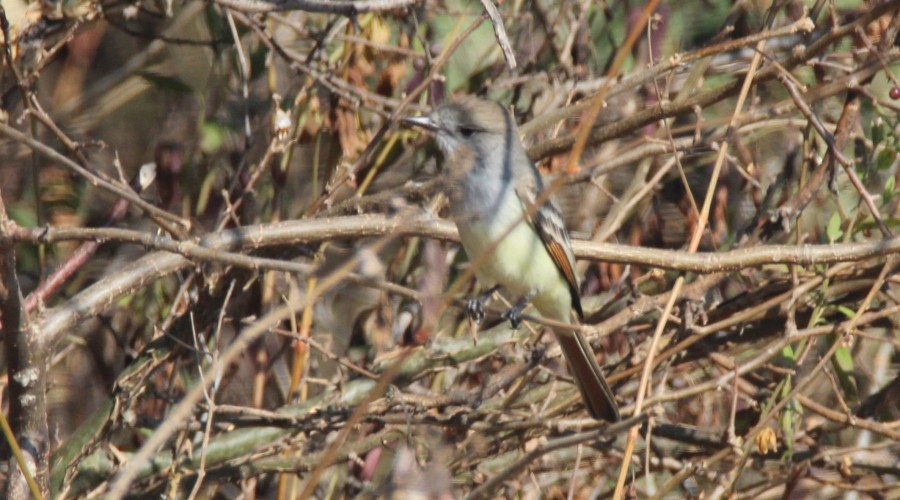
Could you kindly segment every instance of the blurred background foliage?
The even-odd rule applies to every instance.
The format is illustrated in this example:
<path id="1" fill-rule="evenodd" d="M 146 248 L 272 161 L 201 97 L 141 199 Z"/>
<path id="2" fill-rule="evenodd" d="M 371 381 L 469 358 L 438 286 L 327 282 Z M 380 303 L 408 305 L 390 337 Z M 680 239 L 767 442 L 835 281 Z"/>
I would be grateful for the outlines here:
<path id="1" fill-rule="evenodd" d="M 645 146 L 679 140 L 680 165 L 656 177 L 672 154 L 648 154 L 565 186 L 556 194 L 575 238 L 683 250 L 698 222 L 696 210 L 709 189 L 715 159 L 736 106 L 736 90 L 669 117 L 631 123 L 629 116 L 739 83 L 746 76 L 755 43 L 745 43 L 663 70 L 666 61 L 796 22 L 812 10 L 815 29 L 769 39 L 762 64 L 768 68 L 879 7 L 884 13 L 834 39 L 813 56 L 803 57 L 786 69 L 817 117 L 833 131 L 852 98 L 859 101 L 860 113 L 836 140 L 879 210 L 876 218 L 841 167 L 833 162 L 827 177 L 794 214 L 788 210 L 831 152 L 779 80 L 770 77 L 754 85 L 739 118 L 700 249 L 713 252 L 757 244 L 854 243 L 876 240 L 897 227 L 897 45 L 879 40 L 896 34 L 897 1 L 665 1 L 616 74 L 596 124 L 584 125 L 580 106 L 608 83 L 605 76 L 645 3 L 633 1 L 507 0 L 497 5 L 518 65 L 511 70 L 479 1 L 430 0 L 349 16 L 301 11 L 255 12 L 258 1 L 102 1 L 31 2 L 3 0 L 9 53 L 2 75 L 3 120 L 96 172 L 132 185 L 144 165 L 153 166 L 154 181 L 135 192 L 160 208 L 191 222 L 191 237 L 243 226 L 331 216 L 402 212 L 412 205 L 442 211 L 427 186 L 440 170 L 440 156 L 426 136 L 392 125 L 391 114 L 419 114 L 459 93 L 485 96 L 513 107 L 537 166 L 550 177 L 562 173 L 572 147 L 542 148 L 587 126 L 608 139 L 590 142 L 579 158 L 584 172 L 600 169 Z M 131 493 L 160 495 L 220 497 L 291 497 L 305 491 L 320 496 L 423 494 L 447 498 L 470 493 L 543 442 L 572 430 L 533 422 L 545 410 L 552 420 L 584 418 L 580 404 L 556 405 L 573 391 L 558 355 L 543 357 L 534 346 L 552 346 L 525 331 L 512 332 L 495 316 L 489 335 L 474 346 L 462 310 L 439 300 L 418 302 L 344 281 L 250 347 L 222 376 L 217 403 L 303 415 L 306 420 L 285 422 L 228 408 L 211 430 L 207 479 L 195 474 L 208 415 L 203 407 L 157 459 L 170 461 L 142 473 Z M 775 263 L 723 274 L 682 304 L 665 334 L 673 344 L 738 311 L 757 311 L 658 366 L 653 384 L 658 422 L 684 427 L 690 438 L 667 435 L 638 445 L 631 496 L 767 496 L 827 490 L 831 497 L 853 490 L 895 496 L 899 451 L 895 437 L 898 405 L 897 313 L 859 324 L 863 335 L 841 347 L 827 370 L 812 367 L 841 335 L 795 341 L 735 384 L 668 401 L 663 395 L 722 377 L 798 331 L 859 318 L 861 312 L 897 308 L 897 279 L 885 256 L 850 265 L 774 308 L 764 301 L 825 275 L 835 264 L 803 267 Z M 316 287 L 312 277 L 199 262 L 120 297 L 65 335 L 52 354 L 48 407 L 54 451 L 54 487 L 73 497 L 103 490 L 121 462 L 165 421 L 169 407 L 198 382 L 197 370 L 255 319 Z M 115 218 L 115 196 L 14 140 L 0 142 L 0 184 L 6 208 L 19 226 L 38 228 L 122 227 L 160 235 L 166 229 L 135 207 Z M 438 296 L 465 274 L 466 260 L 452 243 L 422 237 L 396 238 L 383 244 L 355 235 L 257 250 L 254 255 L 310 262 L 321 280 L 350 260 L 358 272 Z M 624 440 L 621 433 L 589 446 L 557 450 L 512 473 L 490 495 L 606 497 L 614 487 Z M 595 325 L 663 292 L 684 272 L 582 260 L 582 289 Z M 633 402 L 643 361 L 660 305 L 591 340 L 614 377 L 623 407 Z M 426 345 L 384 406 L 362 421 L 348 442 L 361 446 L 323 465 L 307 459 L 323 452 L 370 385 L 352 385 L 384 371 L 403 346 Z M 106 241 L 32 312 L 36 320 L 154 249 Z M 15 252 L 23 294 L 30 294 L 84 244 L 70 240 L 53 245 L 20 244 Z M 828 408 L 886 424 L 873 433 L 812 411 L 790 391 L 808 377 L 803 394 Z M 789 395 L 791 400 L 767 425 L 759 413 Z M 751 431 L 775 441 L 770 450 L 740 441 Z M 526 373 L 521 386 L 505 378 L 515 367 Z M 476 289 L 467 281 L 453 290 L 463 299 Z M 310 490 L 303 490 L 317 466 L 325 470 Z M 464 36 L 434 76 L 430 70 Z M 403 100 L 425 81 L 425 89 L 408 104 Z M 468 399 L 440 402 L 462 390 Z M 243 429 L 246 443 L 227 441 Z M 58 131 L 34 118 L 42 112 Z M 725 442 L 737 452 L 720 457 Z M 539 119 L 563 111 L 552 124 Z"/>

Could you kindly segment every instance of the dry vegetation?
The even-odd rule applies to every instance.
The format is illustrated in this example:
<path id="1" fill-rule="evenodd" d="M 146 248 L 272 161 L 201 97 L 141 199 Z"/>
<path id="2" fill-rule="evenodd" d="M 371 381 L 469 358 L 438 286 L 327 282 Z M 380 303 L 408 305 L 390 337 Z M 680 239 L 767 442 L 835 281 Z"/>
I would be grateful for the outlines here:
<path id="1" fill-rule="evenodd" d="M 2 445 L 7 496 L 226 498 L 382 497 L 658 497 L 733 498 L 824 497 L 895 498 L 900 494 L 900 281 L 898 277 L 898 130 L 900 1 L 604 1 L 308 0 L 76 1 L 4 2 L 0 126 L 0 302 L 3 342 L 3 413 L 10 424 Z M 587 320 L 583 328 L 609 375 L 626 419 L 614 426 L 589 420 L 554 343 L 538 317 L 514 331 L 498 316 L 505 306 L 499 299 L 477 333 L 460 306 L 477 290 L 434 185 L 442 160 L 427 136 L 398 127 L 398 120 L 463 92 L 488 96 L 514 108 L 530 155 L 551 182 L 576 243 Z"/>

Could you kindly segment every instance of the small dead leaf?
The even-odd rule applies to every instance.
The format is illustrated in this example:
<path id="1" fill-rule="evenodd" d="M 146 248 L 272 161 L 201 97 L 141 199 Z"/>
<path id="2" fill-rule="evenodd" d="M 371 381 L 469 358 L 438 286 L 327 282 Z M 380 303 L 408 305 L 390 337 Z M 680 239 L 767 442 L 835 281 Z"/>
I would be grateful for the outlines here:
<path id="1" fill-rule="evenodd" d="M 356 112 L 342 101 L 336 107 L 334 111 L 334 125 L 338 135 L 338 139 L 342 150 L 343 156 L 348 159 L 356 159 L 366 146 L 366 142 L 360 130 Z"/>
<path id="2" fill-rule="evenodd" d="M 778 446 L 777 437 L 774 431 L 769 428 L 765 428 L 756 436 L 756 444 L 758 452 L 764 455 L 769 453 L 770 451 L 774 452 Z"/>
<path id="3" fill-rule="evenodd" d="M 369 38 L 372 43 L 384 45 L 390 43 L 391 29 L 384 19 L 378 16 L 374 16 L 369 26 Z"/>
<path id="4" fill-rule="evenodd" d="M 407 61 L 397 61 L 390 64 L 381 74 L 377 85 L 376 90 L 380 95 L 391 96 L 406 75 L 408 66 Z"/>
<path id="5" fill-rule="evenodd" d="M 849 456 L 845 455 L 842 459 L 840 464 L 839 471 L 842 477 L 847 480 L 851 479 L 853 475 L 852 470 L 852 461 Z"/>

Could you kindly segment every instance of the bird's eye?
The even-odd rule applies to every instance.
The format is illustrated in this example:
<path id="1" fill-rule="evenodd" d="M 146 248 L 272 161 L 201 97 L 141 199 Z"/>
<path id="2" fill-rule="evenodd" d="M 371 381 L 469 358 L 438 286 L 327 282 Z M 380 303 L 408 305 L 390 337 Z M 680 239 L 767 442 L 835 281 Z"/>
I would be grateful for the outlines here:
<path id="1" fill-rule="evenodd" d="M 462 136 L 466 138 L 470 137 L 475 134 L 478 130 L 477 128 L 469 126 L 460 126 L 459 131 Z"/>

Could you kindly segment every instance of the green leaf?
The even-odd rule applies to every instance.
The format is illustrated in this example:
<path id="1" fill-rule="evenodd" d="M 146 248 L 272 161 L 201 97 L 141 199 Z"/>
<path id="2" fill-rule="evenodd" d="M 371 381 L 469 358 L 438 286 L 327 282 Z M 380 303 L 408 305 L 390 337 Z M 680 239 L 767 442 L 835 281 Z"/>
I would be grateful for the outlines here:
<path id="1" fill-rule="evenodd" d="M 796 355 L 791 345 L 788 345 L 782 348 L 781 355 L 785 360 L 796 361 Z"/>
<path id="2" fill-rule="evenodd" d="M 802 413 L 800 405 L 794 400 L 790 400 L 785 405 L 779 417 L 780 426 L 784 437 L 785 457 L 790 457 L 793 452 L 794 431 L 797 421 L 794 416 Z M 781 388 L 779 399 L 786 398 L 790 393 L 793 385 L 791 376 L 785 377 L 785 383 Z"/>
<path id="3" fill-rule="evenodd" d="M 854 364 L 851 352 L 848 347 L 842 345 L 837 348 L 831 362 L 833 368 L 838 377 L 839 382 L 843 391 L 844 399 L 851 401 L 858 401 L 858 392 L 855 381 L 853 377 L 854 369 Z M 840 342 L 840 337 L 833 335 L 829 337 L 829 346 L 836 342 Z"/>
<path id="4" fill-rule="evenodd" d="M 883 125 L 880 120 L 874 124 L 871 131 L 873 149 L 877 147 L 884 139 L 884 134 Z"/>
<path id="5" fill-rule="evenodd" d="M 206 121 L 200 127 L 200 136 L 201 134 L 200 146 L 202 151 L 207 154 L 212 154 L 217 152 L 222 148 L 229 130 L 223 125 L 212 121 Z"/>
<path id="6" fill-rule="evenodd" d="M 28 204 L 22 203 L 14 203 L 8 206 L 9 217 L 20 226 L 36 226 L 38 222 L 38 219 L 33 207 Z"/>
<path id="7" fill-rule="evenodd" d="M 853 318 L 856 314 L 856 312 L 852 309 L 848 307 L 842 305 L 838 305 L 837 307 L 838 311 L 845 315 L 848 319 L 849 319 Z"/>
<path id="8" fill-rule="evenodd" d="M 161 90 L 171 91 L 175 92 L 188 94 L 193 92 L 193 90 L 189 85 L 177 78 L 163 75 L 156 73 L 144 71 L 137 74 L 147 81 L 154 87 Z"/>
<path id="9" fill-rule="evenodd" d="M 878 154 L 876 161 L 876 168 L 881 171 L 889 169 L 894 163 L 897 156 L 897 152 L 892 148 L 886 148 Z"/>
<path id="10" fill-rule="evenodd" d="M 205 212 L 213 190 L 216 184 L 217 177 L 214 171 L 209 171 L 201 184 L 200 189 L 198 193 L 195 213 L 199 215 Z"/>
<path id="11" fill-rule="evenodd" d="M 835 211 L 829 220 L 826 230 L 826 234 L 828 237 L 830 243 L 834 243 L 839 240 L 843 236 L 843 232 L 841 228 L 841 218 L 839 212 Z"/>
<path id="12" fill-rule="evenodd" d="M 845 345 L 837 349 L 834 356 L 835 367 L 840 371 L 849 374 L 853 372 L 853 367 L 854 365 L 851 353 Z"/>
<path id="13" fill-rule="evenodd" d="M 885 206 L 892 200 L 895 194 L 895 176 L 889 176 L 885 183 L 882 194 L 882 202 Z"/>

